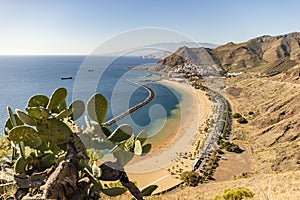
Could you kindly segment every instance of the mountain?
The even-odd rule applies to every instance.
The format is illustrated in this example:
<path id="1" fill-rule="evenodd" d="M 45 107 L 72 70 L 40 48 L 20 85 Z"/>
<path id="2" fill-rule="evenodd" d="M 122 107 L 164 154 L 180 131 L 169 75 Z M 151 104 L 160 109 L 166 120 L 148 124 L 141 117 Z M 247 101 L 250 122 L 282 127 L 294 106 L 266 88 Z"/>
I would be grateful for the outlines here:
<path id="1" fill-rule="evenodd" d="M 157 63 L 159 65 L 167 66 L 172 68 L 178 65 L 181 65 L 189 62 L 200 65 L 212 65 L 211 61 L 221 69 L 228 70 L 229 72 L 244 71 L 252 71 L 259 72 L 266 75 L 275 75 L 291 68 L 300 62 L 300 33 L 296 32 L 277 36 L 263 36 L 252 39 L 246 42 L 236 44 L 231 42 L 215 48 L 207 48 L 203 47 L 197 48 L 182 47 L 172 54 Z"/>
<path id="2" fill-rule="evenodd" d="M 300 60 L 300 33 L 293 33 L 277 36 L 263 36 L 256 38 L 250 40 L 244 43 L 236 44 L 230 43 L 211 50 L 211 55 L 215 58 L 215 62 L 225 69 L 233 70 L 237 70 L 257 67 L 261 66 L 265 67 L 263 72 L 269 75 L 275 74 L 286 70 L 296 65 Z"/>
<path id="3" fill-rule="evenodd" d="M 190 48 L 186 46 L 182 46 L 184 47 L 181 47 L 175 52 L 169 56 L 163 59 L 156 64 L 161 65 L 165 65 L 170 67 L 174 67 L 178 65 L 183 65 L 186 63 L 190 62 L 199 65 L 212 65 L 214 64 L 214 60 L 212 59 L 211 55 L 207 50 L 209 49 L 204 47 L 194 48 Z"/>
<path id="4" fill-rule="evenodd" d="M 143 52 L 139 52 L 139 56 L 141 56 L 147 58 L 159 58 L 161 59 L 166 57 L 170 55 L 176 51 L 179 48 L 183 46 L 186 46 L 190 48 L 197 48 L 201 47 L 210 48 L 215 48 L 219 45 L 212 44 L 210 43 L 206 43 L 188 42 L 184 41 L 182 42 L 177 42 L 179 43 L 174 42 L 162 43 L 157 43 L 149 45 L 143 46 L 142 49 L 149 49 Z"/>
<path id="5" fill-rule="evenodd" d="M 196 48 L 200 47 L 211 48 L 215 48 L 219 46 L 214 44 L 209 43 L 205 43 L 191 42 L 183 41 L 181 42 L 175 42 L 157 43 L 145 46 L 144 47 L 152 48 L 152 47 L 156 48 L 163 49 L 167 50 L 171 52 L 175 52 L 178 48 L 185 46 L 189 47 L 190 48 Z"/>

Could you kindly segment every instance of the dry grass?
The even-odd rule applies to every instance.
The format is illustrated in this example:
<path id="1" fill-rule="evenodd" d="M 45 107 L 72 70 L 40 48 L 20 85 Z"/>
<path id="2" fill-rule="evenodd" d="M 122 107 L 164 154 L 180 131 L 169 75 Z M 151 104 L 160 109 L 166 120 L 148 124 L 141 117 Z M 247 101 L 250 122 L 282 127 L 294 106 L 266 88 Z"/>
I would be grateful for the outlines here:
<path id="1" fill-rule="evenodd" d="M 248 178 L 242 178 L 237 180 L 220 182 L 212 182 L 208 184 L 204 184 L 194 188 L 185 188 L 171 193 L 173 194 L 165 194 L 159 199 L 163 200 L 172 199 L 184 199 L 188 200 L 193 199 L 209 200 L 213 198 L 213 196 L 217 194 L 221 194 L 224 190 L 226 188 L 245 187 L 249 189 L 254 192 L 255 196 L 254 197 L 255 200 L 300 200 L 300 171 L 295 171 L 293 172 L 289 172 L 277 174 L 258 174 L 252 177 Z"/>

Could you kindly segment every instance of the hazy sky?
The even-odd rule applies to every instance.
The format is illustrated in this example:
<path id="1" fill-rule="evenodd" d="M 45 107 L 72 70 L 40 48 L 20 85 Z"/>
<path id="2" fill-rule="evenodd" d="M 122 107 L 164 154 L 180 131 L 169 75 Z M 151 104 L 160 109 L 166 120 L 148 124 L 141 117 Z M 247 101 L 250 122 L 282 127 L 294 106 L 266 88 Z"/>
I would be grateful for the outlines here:
<path id="1" fill-rule="evenodd" d="M 24 1 L 6 0 L 0 0 L 0 54 L 88 54 L 103 42 L 122 32 L 144 27 L 155 27 L 171 29 L 182 33 L 197 41 L 218 44 L 223 44 L 230 41 L 239 42 L 261 35 L 276 35 L 300 30 L 300 1 L 296 0 L 168 0 L 153 0 L 149 1 L 143 0 L 73 0 L 66 1 L 58 0 L 28 0 Z"/>

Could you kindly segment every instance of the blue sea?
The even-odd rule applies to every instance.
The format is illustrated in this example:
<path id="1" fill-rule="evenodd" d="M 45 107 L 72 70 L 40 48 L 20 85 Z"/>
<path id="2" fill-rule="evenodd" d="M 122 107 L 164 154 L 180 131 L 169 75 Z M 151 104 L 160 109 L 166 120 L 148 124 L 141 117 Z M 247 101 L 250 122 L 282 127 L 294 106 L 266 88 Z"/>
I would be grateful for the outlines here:
<path id="1" fill-rule="evenodd" d="M 13 110 L 18 109 L 25 110 L 28 100 L 32 95 L 39 94 L 50 96 L 57 87 L 65 87 L 68 91 L 67 103 L 69 104 L 75 99 L 81 99 L 86 102 L 91 95 L 96 92 L 101 93 L 108 99 L 109 104 L 109 111 L 106 120 L 110 119 L 142 101 L 148 96 L 148 92 L 144 89 L 127 81 L 129 79 L 147 85 L 153 89 L 155 93 L 155 98 L 148 104 L 125 118 L 110 128 L 112 129 L 123 123 L 127 123 L 131 124 L 136 132 L 145 129 L 151 134 L 155 134 L 153 131 L 157 129 L 157 122 L 162 121 L 172 116 L 173 111 L 177 109 L 182 97 L 179 93 L 161 84 L 152 81 L 158 79 L 159 77 L 143 70 L 128 70 L 127 67 L 143 65 L 152 65 L 158 61 L 154 59 L 145 59 L 138 57 L 121 57 L 117 58 L 96 56 L 95 57 L 77 56 L 0 56 L 0 95 L 0 133 L 2 133 L 5 122 L 7 118 L 7 106 L 10 106 Z M 83 117 L 76 122 L 80 125 L 84 125 Z M 63 77 L 72 77 L 72 79 L 62 80 Z"/>

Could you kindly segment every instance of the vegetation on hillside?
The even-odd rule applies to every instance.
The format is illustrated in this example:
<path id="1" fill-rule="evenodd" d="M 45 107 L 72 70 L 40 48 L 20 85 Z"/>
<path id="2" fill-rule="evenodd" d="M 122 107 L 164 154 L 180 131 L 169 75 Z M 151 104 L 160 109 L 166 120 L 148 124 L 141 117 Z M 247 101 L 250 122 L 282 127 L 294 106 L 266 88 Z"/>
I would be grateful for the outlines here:
<path id="1" fill-rule="evenodd" d="M 186 185 L 190 186 L 194 186 L 198 185 L 199 181 L 199 177 L 192 171 L 187 171 L 183 172 L 180 176 L 180 178 Z"/>
<path id="2" fill-rule="evenodd" d="M 237 119 L 237 122 L 241 123 L 239 124 L 244 124 L 248 123 L 248 121 L 245 117 L 241 117 Z"/>
<path id="3" fill-rule="evenodd" d="M 248 120 L 239 113 L 234 113 L 232 116 L 232 117 L 237 119 L 237 122 L 241 124 L 245 124 L 248 123 Z M 254 114 L 251 110 L 249 113 L 249 115 L 253 115 Z"/>
<path id="4" fill-rule="evenodd" d="M 254 115 L 254 112 L 253 111 L 249 111 L 248 115 L 249 114 L 250 115 Z"/>
<path id="5" fill-rule="evenodd" d="M 231 116 L 234 118 L 239 118 L 243 116 L 239 113 L 235 113 Z"/>
<path id="6" fill-rule="evenodd" d="M 237 200 L 248 199 L 254 197 L 254 193 L 250 190 L 246 188 L 242 187 L 236 187 L 238 188 L 230 189 L 224 189 L 224 191 L 223 193 L 219 195 L 215 195 L 213 199 L 214 200 Z"/>
<path id="7" fill-rule="evenodd" d="M 220 140 L 218 143 L 218 144 L 220 147 L 220 148 L 230 152 L 234 152 L 239 153 L 242 151 L 238 145 L 228 141 Z"/>

